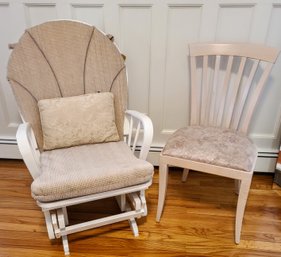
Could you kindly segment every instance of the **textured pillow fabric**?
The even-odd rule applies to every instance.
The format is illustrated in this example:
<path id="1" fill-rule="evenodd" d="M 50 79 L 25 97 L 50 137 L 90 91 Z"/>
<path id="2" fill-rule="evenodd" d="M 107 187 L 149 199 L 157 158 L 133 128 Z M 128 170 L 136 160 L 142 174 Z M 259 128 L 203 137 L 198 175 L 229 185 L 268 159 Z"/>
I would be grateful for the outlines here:
<path id="1" fill-rule="evenodd" d="M 113 94 L 109 92 L 103 93 L 89 94 L 78 96 L 40 100 L 38 104 L 43 134 L 43 139 L 44 143 L 43 148 L 45 150 L 49 150 L 68 147 L 85 144 L 118 141 L 119 137 L 115 121 L 114 103 Z"/>

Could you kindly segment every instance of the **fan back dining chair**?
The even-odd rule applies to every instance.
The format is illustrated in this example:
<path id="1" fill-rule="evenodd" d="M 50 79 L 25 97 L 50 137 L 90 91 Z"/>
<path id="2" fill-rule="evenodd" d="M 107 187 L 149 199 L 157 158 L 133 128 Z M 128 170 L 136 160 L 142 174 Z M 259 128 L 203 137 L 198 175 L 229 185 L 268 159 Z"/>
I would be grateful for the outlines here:
<path id="1" fill-rule="evenodd" d="M 159 222 L 162 214 L 167 188 L 169 166 L 184 167 L 182 181 L 186 181 L 189 169 L 225 177 L 235 179 L 238 197 L 235 226 L 235 242 L 239 244 L 243 217 L 257 156 L 257 149 L 253 142 L 248 138 L 247 133 L 256 103 L 260 97 L 274 63 L 279 53 L 277 49 L 259 45 L 238 43 L 234 44 L 212 43 L 195 43 L 189 45 L 190 53 L 190 70 L 191 82 L 190 105 L 190 125 L 176 130 L 168 140 L 160 156 L 159 181 L 159 194 L 156 220 Z"/>
<path id="2" fill-rule="evenodd" d="M 144 192 L 152 184 L 153 166 L 146 161 L 153 134 L 153 127 L 150 118 L 141 113 L 127 109 L 127 84 L 126 67 L 121 54 L 116 45 L 103 33 L 94 27 L 77 21 L 61 20 L 47 22 L 27 29 L 13 49 L 8 63 L 8 78 L 15 96 L 23 122 L 18 128 L 17 137 L 18 145 L 24 161 L 33 179 L 31 187 L 32 196 L 44 213 L 49 239 L 62 238 L 65 255 L 69 255 L 68 234 L 128 220 L 135 236 L 139 235 L 136 219 L 147 215 L 147 206 Z M 115 197 L 121 209 L 120 213 L 76 224 L 69 224 L 67 209 L 70 206 L 103 199 Z M 137 159 L 134 154 L 138 144 L 142 145 Z"/>

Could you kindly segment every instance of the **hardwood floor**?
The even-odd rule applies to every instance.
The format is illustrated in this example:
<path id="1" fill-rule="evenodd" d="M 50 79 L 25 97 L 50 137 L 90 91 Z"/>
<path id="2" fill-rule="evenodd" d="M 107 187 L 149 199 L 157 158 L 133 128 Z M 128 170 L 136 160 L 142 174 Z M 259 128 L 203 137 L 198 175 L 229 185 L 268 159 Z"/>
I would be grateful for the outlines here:
<path id="1" fill-rule="evenodd" d="M 156 209 L 157 205 L 158 175 L 157 170 L 154 179 L 154 183 L 147 193 L 149 215 L 145 218 L 138 220 L 140 236 L 135 238 L 130 230 L 127 222 L 120 223 L 96 229 L 70 235 L 69 239 L 71 256 L 100 256 L 165 256 L 228 256 L 243 257 L 258 256 L 262 257 L 281 256 L 281 189 L 277 186 L 272 187 L 272 175 L 254 175 L 252 186 L 244 219 L 240 245 L 234 245 L 234 218 L 236 202 L 236 196 L 234 192 L 234 184 L 232 180 L 191 171 L 187 183 L 181 183 L 181 173 L 179 169 L 174 169 L 170 171 L 168 191 L 164 212 L 160 223 L 155 222 Z M 32 180 L 24 164 L 20 161 L 0 160 L 0 257 L 64 256 L 60 239 L 52 241 L 48 239 L 42 213 L 30 195 L 30 185 Z M 117 211 L 117 205 L 113 198 L 103 202 L 97 202 L 69 208 L 70 221 L 74 223 L 81 219 L 86 220 L 94 216 L 100 216 Z"/>

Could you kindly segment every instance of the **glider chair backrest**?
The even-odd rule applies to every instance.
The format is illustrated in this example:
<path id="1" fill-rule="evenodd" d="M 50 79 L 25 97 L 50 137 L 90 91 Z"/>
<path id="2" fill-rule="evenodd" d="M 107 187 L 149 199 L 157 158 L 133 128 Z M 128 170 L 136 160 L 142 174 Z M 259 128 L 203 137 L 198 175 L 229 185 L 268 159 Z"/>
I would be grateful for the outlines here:
<path id="1" fill-rule="evenodd" d="M 126 71 L 124 61 L 120 53 L 114 44 L 104 34 L 94 27 L 78 22 L 63 20 L 61 21 L 52 21 L 27 29 L 16 46 L 11 55 L 8 67 L 8 79 L 11 85 L 24 121 L 29 122 L 33 129 L 39 149 L 42 149 L 43 140 L 38 107 L 37 102 L 42 99 L 49 99 L 53 98 L 74 96 L 91 93 L 111 91 L 115 97 L 115 114 L 117 127 L 120 138 L 123 136 L 124 112 L 127 106 L 127 88 Z"/>

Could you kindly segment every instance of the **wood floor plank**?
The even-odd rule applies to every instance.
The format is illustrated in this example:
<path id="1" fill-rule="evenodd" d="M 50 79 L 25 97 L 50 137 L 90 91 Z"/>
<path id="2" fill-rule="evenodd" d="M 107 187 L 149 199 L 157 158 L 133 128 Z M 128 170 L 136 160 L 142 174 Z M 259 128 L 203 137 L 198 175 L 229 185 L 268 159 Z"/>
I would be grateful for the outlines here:
<path id="1" fill-rule="evenodd" d="M 181 170 L 173 168 L 170 173 L 166 204 L 160 224 L 155 222 L 158 193 L 158 174 L 156 170 L 153 184 L 147 192 L 148 216 L 138 220 L 140 236 L 135 238 L 132 233 L 127 222 L 122 222 L 99 228 L 69 235 L 71 256 L 87 257 L 92 256 L 104 257 L 129 256 L 135 257 L 146 256 L 152 257 L 163 256 L 179 257 L 184 256 L 229 257 L 274 257 L 281 256 L 281 188 L 273 185 L 273 175 L 254 175 L 245 215 L 240 245 L 235 245 L 234 240 L 234 220 L 237 197 L 235 193 L 234 182 L 229 179 L 191 171 L 186 183 L 181 183 Z M 34 256 L 51 257 L 64 256 L 61 240 L 48 240 L 43 214 L 31 196 L 30 187 L 32 179 L 22 161 L 12 160 L 0 160 L 0 257 L 27 257 Z M 75 223 L 117 212 L 118 206 L 113 198 L 105 201 L 100 201 L 69 207 L 69 213 L 70 223 Z"/>

